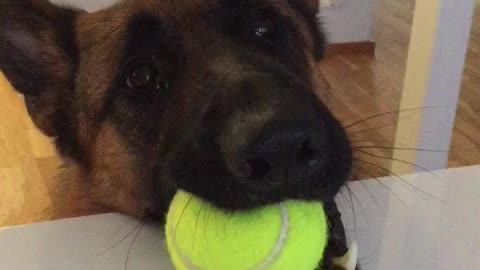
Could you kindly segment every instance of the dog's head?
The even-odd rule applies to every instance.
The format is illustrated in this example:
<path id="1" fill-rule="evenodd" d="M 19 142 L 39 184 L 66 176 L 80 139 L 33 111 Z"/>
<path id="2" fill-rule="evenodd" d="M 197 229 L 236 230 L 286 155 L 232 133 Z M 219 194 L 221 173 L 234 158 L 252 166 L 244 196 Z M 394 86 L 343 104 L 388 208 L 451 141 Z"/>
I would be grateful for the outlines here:
<path id="1" fill-rule="evenodd" d="M 324 39 L 316 24 L 317 0 L 210 0 L 178 1 L 143 0 L 122 2 L 108 9 L 90 14 L 77 10 L 55 6 L 44 0 L 0 0 L 0 68 L 18 91 L 24 94 L 28 110 L 37 126 L 47 135 L 54 138 L 58 149 L 68 166 L 80 172 L 79 183 L 90 201 L 138 217 L 149 215 L 162 216 L 176 190 L 181 188 L 229 210 L 250 208 L 287 199 L 328 200 L 336 194 L 350 173 L 351 161 L 350 145 L 341 126 L 317 96 L 325 89 L 315 62 L 323 55 Z"/>

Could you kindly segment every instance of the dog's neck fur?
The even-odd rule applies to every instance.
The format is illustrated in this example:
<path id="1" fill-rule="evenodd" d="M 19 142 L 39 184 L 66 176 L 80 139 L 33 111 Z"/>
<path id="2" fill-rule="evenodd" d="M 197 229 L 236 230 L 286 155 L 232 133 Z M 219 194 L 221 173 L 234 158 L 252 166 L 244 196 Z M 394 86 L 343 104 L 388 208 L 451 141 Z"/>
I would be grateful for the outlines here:
<path id="1" fill-rule="evenodd" d="M 51 220 L 79 217 L 104 213 L 111 212 L 112 210 L 98 204 L 92 200 L 87 187 L 84 183 L 88 180 L 88 176 L 79 169 L 77 165 L 68 162 L 60 168 L 57 176 L 56 177 L 55 186 L 50 189 L 52 203 L 50 207 L 46 209 L 44 217 Z"/>

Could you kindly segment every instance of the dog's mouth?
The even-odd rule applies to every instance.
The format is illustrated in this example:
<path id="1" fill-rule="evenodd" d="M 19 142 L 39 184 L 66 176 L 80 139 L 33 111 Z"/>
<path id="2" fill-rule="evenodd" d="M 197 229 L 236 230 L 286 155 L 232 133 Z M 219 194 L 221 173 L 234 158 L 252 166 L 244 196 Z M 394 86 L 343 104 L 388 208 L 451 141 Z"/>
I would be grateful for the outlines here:
<path id="1" fill-rule="evenodd" d="M 331 201 L 349 177 L 351 165 L 351 156 L 347 143 L 343 148 L 331 152 L 323 165 L 315 169 L 296 176 L 277 174 L 270 178 L 268 174 L 264 179 L 252 178 L 243 178 L 232 173 L 231 166 L 226 165 L 225 158 L 213 147 L 206 147 L 199 150 L 192 146 L 188 146 L 181 151 L 171 163 L 172 176 L 178 188 L 185 190 L 202 198 L 222 208 L 235 211 L 250 209 L 287 200 Z"/>
<path id="2" fill-rule="evenodd" d="M 341 257 L 337 257 L 332 259 L 332 264 L 335 266 L 339 267 L 343 270 L 355 270 L 357 265 L 358 257 L 358 247 L 356 242 L 353 242 L 349 247 L 347 253 Z"/>

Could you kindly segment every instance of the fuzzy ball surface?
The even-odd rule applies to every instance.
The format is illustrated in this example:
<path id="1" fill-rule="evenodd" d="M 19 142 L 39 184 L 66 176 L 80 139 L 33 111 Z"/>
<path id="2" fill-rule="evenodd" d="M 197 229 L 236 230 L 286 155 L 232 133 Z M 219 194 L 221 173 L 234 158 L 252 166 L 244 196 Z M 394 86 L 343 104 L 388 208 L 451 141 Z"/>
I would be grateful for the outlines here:
<path id="1" fill-rule="evenodd" d="M 262 207 L 251 211 L 228 212 L 217 208 L 193 195 L 183 191 L 179 191 L 171 204 L 167 218 L 166 231 L 167 244 L 173 263 L 178 270 L 289 270 L 314 270 L 319 266 L 328 240 L 326 216 L 322 204 L 318 203 L 298 201 L 287 201 L 279 204 Z"/>

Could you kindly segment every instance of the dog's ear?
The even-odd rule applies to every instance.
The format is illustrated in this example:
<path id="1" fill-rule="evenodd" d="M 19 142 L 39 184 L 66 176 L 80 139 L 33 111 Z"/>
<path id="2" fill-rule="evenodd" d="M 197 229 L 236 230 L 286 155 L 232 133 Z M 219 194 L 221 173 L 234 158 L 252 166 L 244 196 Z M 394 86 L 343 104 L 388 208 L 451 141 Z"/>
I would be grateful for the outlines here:
<path id="1" fill-rule="evenodd" d="M 52 120 L 53 116 L 67 94 L 72 94 L 74 73 L 77 59 L 74 25 L 78 11 L 53 5 L 47 0 L 0 0 L 0 69 L 11 83 L 16 90 L 25 95 L 26 102 L 29 112 L 37 126 L 48 135 L 56 136 Z"/>
<path id="2" fill-rule="evenodd" d="M 290 6 L 299 12 L 305 19 L 312 34 L 313 39 L 314 43 L 314 55 L 318 61 L 323 55 L 325 50 L 326 40 L 321 24 L 319 20 L 319 0 L 288 0 Z"/>

